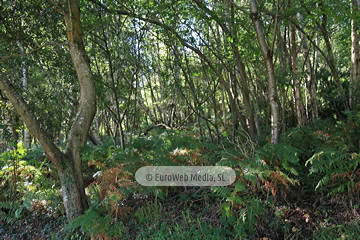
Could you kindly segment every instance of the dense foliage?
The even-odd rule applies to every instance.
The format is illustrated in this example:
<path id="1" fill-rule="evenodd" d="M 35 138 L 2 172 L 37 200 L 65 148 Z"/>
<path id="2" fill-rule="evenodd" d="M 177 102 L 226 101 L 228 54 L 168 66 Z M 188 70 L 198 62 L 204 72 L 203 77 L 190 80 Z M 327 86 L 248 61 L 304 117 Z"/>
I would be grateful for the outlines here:
<path id="1" fill-rule="evenodd" d="M 55 223 L 65 221 L 56 174 L 52 171 L 48 161 L 43 156 L 40 147 L 27 152 L 21 145 L 17 149 L 2 154 L 2 179 L 1 220 L 4 231 L 2 236 L 33 236 L 39 229 L 37 224 L 42 223 L 42 235 L 46 238 L 60 238 L 78 239 L 89 236 L 99 239 L 149 239 L 175 239 L 230 238 L 249 238 L 259 237 L 273 239 L 309 239 L 317 235 L 319 239 L 338 238 L 345 236 L 357 236 L 359 230 L 354 212 L 358 209 L 360 176 L 358 168 L 359 160 L 358 153 L 349 151 L 343 146 L 352 145 L 349 140 L 340 136 L 343 127 L 340 122 L 336 130 L 329 124 L 316 127 L 312 126 L 290 129 L 280 143 L 273 145 L 259 139 L 255 142 L 245 135 L 237 138 L 235 143 L 224 138 L 222 146 L 215 144 L 201 142 L 193 135 L 197 131 L 176 130 L 152 130 L 148 136 L 138 137 L 124 150 L 112 143 L 111 138 L 105 139 L 102 145 L 89 144 L 83 153 L 84 171 L 88 195 L 90 199 L 90 208 L 85 214 L 68 225 Z M 237 181 L 229 187 L 144 187 L 134 182 L 134 174 L 138 168 L 150 165 L 213 165 L 230 166 L 237 172 Z M 23 231 L 25 222 L 31 228 Z M 72 230 L 79 227 L 81 231 L 76 233 Z"/>
<path id="2" fill-rule="evenodd" d="M 41 144 L 30 133 L 2 88 L 0 96 L 0 238 L 14 239 L 177 239 L 354 239 L 360 235 L 359 219 L 360 173 L 360 105 L 359 10 L 357 1 L 310 0 L 302 1 L 224 1 L 180 0 L 151 1 L 135 0 L 118 1 L 82 0 L 80 4 L 82 41 L 89 61 L 96 90 L 97 112 L 88 133 L 86 146 L 81 151 L 82 169 L 89 208 L 83 215 L 68 223 L 62 197 L 59 171 Z M 21 96 L 41 128 L 47 133 L 60 151 L 67 152 L 72 127 L 78 123 L 81 87 L 77 82 L 79 75 L 71 53 L 63 17 L 65 4 L 79 1 L 19 1 L 0 1 L 0 84 L 7 79 Z M 228 187 L 143 187 L 134 178 L 136 170 L 144 166 L 184 166 L 229 166 L 236 171 L 236 181 Z"/>

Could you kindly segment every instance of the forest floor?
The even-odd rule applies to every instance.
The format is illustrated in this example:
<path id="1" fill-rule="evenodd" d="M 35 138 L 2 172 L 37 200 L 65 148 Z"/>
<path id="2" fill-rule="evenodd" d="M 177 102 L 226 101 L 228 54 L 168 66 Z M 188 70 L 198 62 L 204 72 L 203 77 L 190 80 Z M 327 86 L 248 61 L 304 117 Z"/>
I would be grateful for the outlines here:
<path id="1" fill-rule="evenodd" d="M 70 224 L 67 224 L 62 203 L 58 178 L 39 148 L 26 153 L 19 147 L 17 152 L 0 155 L 3 160 L 0 192 L 0 239 L 33 240 L 94 239 L 132 239 L 136 240 L 159 239 L 219 239 L 270 240 L 337 239 L 359 239 L 360 233 L 359 221 L 360 163 L 359 147 L 352 143 L 360 142 L 359 135 L 353 135 L 350 139 L 342 130 L 322 124 L 320 130 L 307 127 L 293 129 L 281 142 L 275 145 L 268 143 L 266 139 L 250 140 L 246 138 L 236 143 L 226 142 L 221 146 L 200 141 L 191 132 L 160 130 L 147 137 L 139 137 L 124 151 L 109 141 L 101 145 L 88 146 L 83 152 L 84 172 L 85 179 L 93 179 L 86 189 L 90 207 L 88 211 Z M 144 187 L 130 179 L 141 166 L 231 166 L 236 172 L 236 181 L 228 187 Z M 20 151 L 24 153 L 22 159 L 17 160 L 19 180 L 17 194 L 11 187 L 13 169 L 4 164 L 12 155 L 16 156 Z M 91 178 L 101 172 L 100 177 Z"/>
<path id="2" fill-rule="evenodd" d="M 198 189 L 187 189 L 178 189 L 173 192 L 169 191 L 169 198 L 162 200 L 158 198 L 157 203 L 160 207 L 140 221 L 133 216 L 141 206 L 154 206 L 154 198 L 123 200 L 123 210 L 117 219 L 123 223 L 123 229 L 122 236 L 113 239 L 181 239 L 186 236 L 190 239 L 206 239 L 205 235 L 213 233 L 206 232 L 202 235 L 198 234 L 190 235 L 195 231 L 201 231 L 198 221 L 206 222 L 213 228 L 226 229 L 226 238 L 223 238 L 221 234 L 213 239 L 233 239 L 231 235 L 234 226 L 225 226 L 221 220 L 220 204 L 215 198 L 183 198 L 184 194 L 191 197 Z M 255 238 L 235 238 L 240 239 L 276 240 L 285 239 L 323 239 L 318 233 L 335 230 L 341 233 L 337 239 L 357 239 L 356 235 L 360 230 L 354 231 L 346 229 L 346 225 L 351 228 L 358 228 L 356 212 L 350 210 L 347 203 L 339 204 L 339 199 L 327 202 L 311 203 L 313 196 L 306 196 L 294 190 L 292 199 L 297 202 L 283 202 L 283 206 L 277 201 L 273 209 L 269 209 L 273 219 L 259 219 L 253 230 L 257 233 Z M 76 238 L 66 228 L 66 220 L 64 215 L 52 216 L 46 209 L 40 208 L 30 212 L 22 218 L 12 223 L 0 222 L 0 239 L 9 240 L 15 239 L 20 240 L 76 239 L 87 239 L 83 237 Z M 105 233 L 96 235 L 95 239 L 108 239 Z M 269 227 L 269 222 L 275 225 Z M 198 238 L 197 235 L 205 237 Z"/>

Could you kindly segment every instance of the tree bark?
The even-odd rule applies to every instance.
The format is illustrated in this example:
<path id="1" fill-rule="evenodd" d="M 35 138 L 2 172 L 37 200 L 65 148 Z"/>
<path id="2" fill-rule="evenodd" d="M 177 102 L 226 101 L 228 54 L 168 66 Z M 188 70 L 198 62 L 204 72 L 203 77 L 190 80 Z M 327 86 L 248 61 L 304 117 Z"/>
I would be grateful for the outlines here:
<path id="1" fill-rule="evenodd" d="M 77 0 L 67 0 L 63 12 L 65 20 L 68 37 L 68 44 L 70 53 L 77 75 L 80 88 L 80 99 L 76 117 L 69 132 L 66 146 L 65 153 L 61 152 L 47 132 L 43 128 L 21 95 L 17 93 L 14 87 L 2 72 L 0 72 L 0 89 L 10 101 L 32 134 L 41 144 L 48 158 L 56 168 L 61 181 L 63 201 L 67 218 L 69 222 L 85 212 L 88 207 L 83 179 L 81 161 L 81 150 L 84 146 L 86 142 L 87 136 L 91 123 L 96 111 L 95 88 L 89 61 L 85 53 L 80 25 L 80 8 Z"/>
<path id="2" fill-rule="evenodd" d="M 360 82 L 360 66 L 359 43 L 359 23 L 354 19 L 355 15 L 359 13 L 360 0 L 352 0 L 351 5 L 351 11 L 352 15 L 351 24 L 351 30 L 352 28 L 351 37 L 352 46 L 351 53 L 351 67 L 349 93 L 349 102 L 350 108 L 354 108 L 357 103 L 358 97 L 353 94 L 359 90 L 357 86 Z"/>
<path id="3" fill-rule="evenodd" d="M 80 96 L 79 105 L 75 119 L 69 133 L 63 162 L 64 168 L 59 174 L 62 185 L 63 193 L 63 199 L 68 220 L 70 221 L 85 211 L 88 207 L 83 179 L 81 159 L 81 149 L 85 146 L 88 132 L 96 112 L 96 99 L 95 86 L 90 66 L 90 62 L 86 54 L 83 39 L 80 23 L 80 9 L 78 0 L 67 0 L 64 10 L 64 15 L 67 33 L 69 50 L 77 75 L 80 88 Z"/>
<path id="4" fill-rule="evenodd" d="M 327 29 L 327 15 L 323 13 L 322 18 L 322 24 L 318 23 L 318 25 L 323 35 L 327 52 L 327 62 L 329 66 L 331 72 L 334 78 L 334 80 L 336 84 L 345 110 L 349 110 L 349 106 L 344 89 L 340 80 L 340 77 L 336 66 L 335 59 L 332 48 L 329 35 Z"/>
<path id="5" fill-rule="evenodd" d="M 254 25 L 260 47 L 266 68 L 267 75 L 268 79 L 268 95 L 271 108 L 271 142 L 274 144 L 278 143 L 280 131 L 279 122 L 280 117 L 279 108 L 279 103 L 276 85 L 276 80 L 274 71 L 273 58 L 272 51 L 269 49 L 265 39 L 263 24 L 261 20 L 257 9 L 257 5 L 255 0 L 249 0 L 251 13 L 250 16 Z"/>
<path id="6" fill-rule="evenodd" d="M 27 67 L 24 60 L 21 61 L 22 75 L 22 86 L 24 90 L 25 92 L 27 88 L 28 79 L 27 78 Z M 31 145 L 31 135 L 29 134 L 28 129 L 25 128 L 22 132 L 23 132 L 23 142 L 24 148 L 25 148 L 29 149 Z M 22 41 L 18 41 L 17 43 L 18 43 L 20 51 L 22 54 L 24 51 Z"/>
<path id="7" fill-rule="evenodd" d="M 297 22 L 291 21 L 298 29 L 300 31 L 304 34 L 309 41 L 324 58 L 329 67 L 335 82 L 341 98 L 345 110 L 349 110 L 349 103 L 342 85 L 338 71 L 336 67 L 336 64 L 332 48 L 330 39 L 327 28 L 327 15 L 323 13 L 322 18 L 322 22 L 315 21 L 316 24 L 320 30 L 320 32 L 323 36 L 327 52 L 327 54 L 326 55 L 324 51 L 322 51 L 318 43 L 315 43 L 312 39 L 309 34 L 306 33 L 304 29 L 297 24 Z M 322 4 L 317 4 L 317 7 L 321 8 Z M 310 14 L 309 10 L 306 11 Z"/>
<path id="8" fill-rule="evenodd" d="M 317 105 L 316 92 L 316 79 L 314 71 L 316 63 L 315 63 L 317 59 L 317 50 L 315 47 L 315 53 L 313 58 L 314 66 L 314 68 L 311 64 L 310 59 L 310 53 L 308 43 L 306 38 L 303 32 L 299 31 L 299 34 L 302 42 L 301 44 L 304 57 L 305 66 L 308 73 L 307 76 L 307 82 L 309 85 L 310 101 L 311 109 L 311 113 L 312 119 L 313 121 L 319 117 L 318 104 Z M 297 13 L 297 18 L 300 23 L 300 27 L 303 28 L 301 24 L 304 18 L 300 12 Z"/>
<path id="9" fill-rule="evenodd" d="M 290 53 L 291 59 L 291 69 L 293 81 L 294 89 L 293 87 L 295 102 L 296 113 L 298 125 L 302 125 L 305 121 L 304 106 L 303 108 L 301 89 L 301 84 L 298 71 L 297 51 L 296 34 L 296 28 L 293 23 L 292 25 L 291 23 L 290 30 L 290 40 L 291 46 L 290 50 L 291 54 Z"/>
<path id="10" fill-rule="evenodd" d="M 61 167 L 61 163 L 62 153 L 53 142 L 51 137 L 46 133 L 29 107 L 22 97 L 22 96 L 17 93 L 14 86 L 10 82 L 0 71 L 0 89 L 13 105 L 16 111 L 20 116 L 25 123 L 27 127 L 31 132 L 36 139 L 40 142 L 47 156 L 52 163 L 57 169 Z"/>

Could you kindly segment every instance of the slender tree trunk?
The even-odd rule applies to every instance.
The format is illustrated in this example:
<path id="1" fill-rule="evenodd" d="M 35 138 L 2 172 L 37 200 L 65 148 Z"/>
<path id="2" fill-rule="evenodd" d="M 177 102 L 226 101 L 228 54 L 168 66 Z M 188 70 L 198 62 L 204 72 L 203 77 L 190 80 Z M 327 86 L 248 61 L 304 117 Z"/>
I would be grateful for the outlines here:
<path id="1" fill-rule="evenodd" d="M 345 93 L 344 89 L 340 80 L 340 77 L 337 70 L 334 56 L 331 44 L 329 35 L 327 29 L 327 15 L 323 13 L 322 19 L 322 23 L 318 25 L 323 35 L 327 52 L 327 58 L 328 58 L 327 62 L 329 66 L 331 72 L 334 78 L 334 80 L 337 86 L 345 110 L 348 110 L 349 108 L 348 102 Z"/>
<path id="2" fill-rule="evenodd" d="M 316 33 L 316 38 L 314 41 L 311 36 L 304 31 L 302 24 L 298 25 L 294 22 L 291 22 L 296 26 L 300 33 L 301 38 L 303 39 L 304 55 L 308 56 L 309 48 L 307 47 L 307 43 L 306 38 L 314 48 L 313 62 L 313 66 L 311 66 L 309 58 L 305 59 L 305 63 L 308 71 L 310 72 L 310 76 L 307 77 L 310 83 L 310 92 L 312 111 L 312 116 L 313 120 L 319 117 L 318 109 L 318 105 L 316 97 L 316 79 L 315 74 L 317 71 L 318 66 L 319 52 L 323 56 L 326 62 L 330 67 L 330 69 L 334 76 L 336 76 L 339 81 L 338 75 L 334 66 L 334 62 L 330 60 L 329 56 L 319 47 L 320 43 L 319 33 Z M 298 19 L 301 24 L 303 19 L 302 15 L 298 13 Z M 327 48 L 329 51 L 329 45 L 331 50 L 330 42 L 326 40 L 327 44 Z M 338 85 L 338 89 L 342 88 L 341 81 Z M 322 28 L 319 23 L 319 28 Z M 348 104 L 343 103 L 346 105 Z M 318 8 L 318 3 L 317 6 Z"/>
<path id="3" fill-rule="evenodd" d="M 248 133 L 248 128 L 246 122 L 246 118 L 241 111 L 242 109 L 239 99 L 239 95 L 237 90 L 238 88 L 236 74 L 235 72 L 231 73 L 230 72 L 231 83 L 231 87 L 233 95 L 234 100 L 236 105 L 236 109 L 235 109 L 237 116 L 237 121 L 240 121 L 242 127 L 245 132 Z M 238 128 L 237 124 L 235 128 L 233 128 L 233 136 L 235 136 Z"/>
<path id="4" fill-rule="evenodd" d="M 278 41 L 277 41 L 279 64 L 280 71 L 283 76 L 287 75 L 289 71 L 289 66 L 291 69 L 291 63 L 290 56 L 286 42 L 288 38 L 288 27 L 285 27 L 283 31 L 283 36 L 282 36 L 280 31 L 277 32 L 277 35 Z M 286 106 L 288 97 L 287 94 L 287 86 L 284 86 L 280 88 L 280 95 L 282 98 L 280 110 L 282 131 L 286 131 L 286 122 L 287 124 L 286 117 Z M 292 106 L 289 107 L 292 108 Z"/>
<path id="5" fill-rule="evenodd" d="M 245 115 L 249 123 L 249 130 L 251 135 L 253 136 L 257 134 L 257 129 L 255 124 L 254 115 L 255 115 L 253 107 L 251 105 L 250 92 L 248 84 L 248 79 L 247 75 L 245 71 L 245 66 L 241 60 L 240 55 L 238 51 L 238 49 L 236 49 L 235 53 L 237 60 L 237 66 L 236 70 L 237 70 L 239 74 L 240 84 L 240 88 L 243 98 L 243 102 L 245 110 Z"/>
<path id="6" fill-rule="evenodd" d="M 317 51 L 321 53 L 329 67 L 335 82 L 341 98 L 345 110 L 349 110 L 349 103 L 347 97 L 346 97 L 344 89 L 340 80 L 340 77 L 337 70 L 334 56 L 333 52 L 329 35 L 327 29 L 327 15 L 323 13 L 322 17 L 322 21 L 320 24 L 317 20 L 316 23 L 323 37 L 327 51 L 326 55 L 325 52 L 320 49 L 318 40 L 316 44 L 312 39 L 308 33 L 307 35 L 303 28 L 293 21 L 292 22 L 306 37 L 310 42 L 316 49 L 316 53 L 317 55 Z M 321 7 L 321 4 L 317 4 L 318 7 Z"/>
<path id="7" fill-rule="evenodd" d="M 317 100 L 316 99 L 316 80 L 314 71 L 314 67 L 311 65 L 310 58 L 310 51 L 309 49 L 307 40 L 303 32 L 299 31 L 299 33 L 302 43 L 301 43 L 303 55 L 305 56 L 304 60 L 306 69 L 308 73 L 307 76 L 307 82 L 309 85 L 310 99 L 311 111 L 311 115 L 313 121 L 319 117 Z M 304 19 L 301 13 L 297 13 L 297 17 L 301 27 L 302 29 L 303 27 L 301 23 Z M 317 59 L 317 49 L 315 48 L 316 53 L 313 60 L 314 64 Z"/>
<path id="8" fill-rule="evenodd" d="M 290 30 L 290 37 L 291 49 L 290 47 L 291 55 L 291 68 L 293 81 L 294 89 L 295 106 L 296 110 L 297 121 L 299 125 L 302 125 L 305 121 L 304 109 L 302 101 L 301 87 L 301 83 L 300 78 L 298 71 L 297 51 L 296 32 L 296 28 L 293 23 L 292 25 L 291 23 Z"/>
<path id="9" fill-rule="evenodd" d="M 24 90 L 25 92 L 27 88 L 28 79 L 27 78 L 27 70 L 26 65 L 24 60 L 21 61 L 22 79 L 22 86 Z M 31 145 L 31 136 L 28 130 L 28 129 L 25 128 L 23 131 L 23 142 L 24 148 L 25 148 L 29 149 Z M 18 44 L 21 52 L 23 53 L 24 51 L 24 49 L 21 41 L 18 41 Z"/>
<path id="10" fill-rule="evenodd" d="M 351 54 L 351 67 L 349 93 L 349 102 L 350 108 L 352 108 L 356 105 L 359 98 L 356 93 L 357 93 L 359 89 L 357 87 L 360 82 L 360 66 L 359 43 L 359 22 L 354 19 L 355 15 L 360 13 L 359 12 L 360 0 L 352 0 L 351 5 L 351 11 L 352 15 L 351 24 L 352 31 L 351 36 L 352 47 Z"/>
<path id="11" fill-rule="evenodd" d="M 240 120 L 244 122 L 248 121 L 250 134 L 253 136 L 257 134 L 257 131 L 254 118 L 254 110 L 251 105 L 250 92 L 248 84 L 248 78 L 245 70 L 245 66 L 242 60 L 241 54 L 240 54 L 238 46 L 241 44 L 236 36 L 236 32 L 233 31 L 234 25 L 234 20 L 227 22 L 228 26 L 221 20 L 215 12 L 206 7 L 204 3 L 198 0 L 195 0 L 195 3 L 203 10 L 213 18 L 225 33 L 225 38 L 231 37 L 233 39 L 230 43 L 236 63 L 235 71 L 236 71 L 234 79 L 239 79 L 239 86 L 243 99 L 245 118 L 241 116 Z M 232 19 L 234 18 L 234 14 L 233 7 L 231 7 L 231 12 L 224 12 L 224 14 L 229 15 L 228 17 Z M 248 132 L 248 128 L 246 124 L 242 124 L 245 131 Z M 238 108 L 241 108 L 240 104 Z"/>
<path id="12" fill-rule="evenodd" d="M 311 95 L 311 99 L 312 109 L 313 107 L 315 108 L 311 110 L 315 112 L 314 113 L 313 118 L 314 116 L 316 120 L 317 119 L 319 118 L 318 104 L 316 96 L 316 75 L 319 63 L 318 62 L 319 56 L 319 52 L 317 48 L 315 46 L 314 52 L 312 72 L 311 71 L 312 76 L 312 80 L 310 84 L 310 89 L 311 89 L 310 93 Z M 320 36 L 316 35 L 316 45 L 319 45 L 320 41 L 319 37 Z"/>
<path id="13" fill-rule="evenodd" d="M 273 59 L 272 60 L 273 55 L 266 42 L 263 28 L 263 24 L 260 18 L 259 14 L 257 10 L 256 0 L 249 0 L 251 13 L 250 16 L 254 25 L 260 47 L 265 63 L 268 80 L 268 95 L 271 108 L 271 143 L 276 144 L 279 139 L 280 129 L 279 122 L 280 118 L 279 107 L 279 101 L 277 92 L 275 74 L 274 70 Z"/>
<path id="14" fill-rule="evenodd" d="M 227 114 L 226 103 L 225 98 L 224 87 L 222 86 L 220 86 L 221 97 L 221 101 L 222 115 L 224 128 L 226 125 L 227 119 L 226 112 Z"/>

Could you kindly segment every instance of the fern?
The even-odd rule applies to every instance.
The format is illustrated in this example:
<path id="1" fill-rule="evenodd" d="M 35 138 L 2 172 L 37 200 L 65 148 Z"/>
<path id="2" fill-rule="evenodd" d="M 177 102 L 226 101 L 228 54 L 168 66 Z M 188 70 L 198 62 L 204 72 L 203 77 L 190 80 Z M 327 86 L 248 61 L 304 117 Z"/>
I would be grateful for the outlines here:
<path id="1" fill-rule="evenodd" d="M 85 161 L 96 161 L 100 159 L 106 159 L 111 156 L 113 149 L 117 149 L 116 148 L 110 139 L 109 140 L 100 145 L 90 146 L 86 146 L 82 153 L 82 160 Z"/>
<path id="2" fill-rule="evenodd" d="M 222 198 L 226 198 L 230 196 L 231 196 L 231 191 L 228 187 L 212 186 L 211 188 L 213 192 L 214 195 L 217 196 L 218 196 Z"/>
<path id="3" fill-rule="evenodd" d="M 351 190 L 356 184 L 355 182 L 360 180 L 356 173 L 356 171 L 359 165 L 359 158 L 357 154 L 353 154 L 345 153 L 341 151 L 334 149 L 328 149 L 319 152 L 315 154 L 308 160 L 307 159 L 306 165 L 311 164 L 310 170 L 310 174 L 324 174 L 318 182 L 315 188 L 316 190 L 322 187 L 328 186 L 328 185 L 333 183 L 333 189 L 331 189 L 329 194 L 337 193 Z M 341 181 L 337 180 L 335 183 L 334 178 L 342 180 Z"/>
<path id="4" fill-rule="evenodd" d="M 268 164 L 272 167 L 278 167 L 281 171 L 285 171 L 294 175 L 299 175 L 295 167 L 299 167 L 299 155 L 302 151 L 299 149 L 283 143 L 278 143 L 274 145 L 272 144 L 266 144 L 263 148 L 258 151 L 256 155 L 258 159 L 262 159 Z"/>
<path id="5" fill-rule="evenodd" d="M 74 229 L 81 228 L 84 232 L 89 234 L 95 239 L 109 239 L 117 237 L 121 237 L 126 230 L 120 222 L 114 222 L 111 216 L 107 215 L 103 216 L 102 214 L 103 210 L 98 206 L 92 206 L 84 214 L 77 218 L 72 221 L 67 227 L 69 229 Z"/>
<path id="6" fill-rule="evenodd" d="M 302 151 L 299 149 L 285 144 L 279 143 L 275 145 L 275 148 L 276 154 L 281 163 L 281 167 L 285 170 L 289 172 L 294 175 L 298 175 L 298 174 L 294 166 L 299 166 L 299 155 Z"/>
<path id="7" fill-rule="evenodd" d="M 315 154 L 308 160 L 306 162 L 305 167 L 309 164 L 313 165 L 310 169 L 310 173 L 322 173 L 327 172 L 332 169 L 339 169 L 346 170 L 344 169 L 351 170 L 349 167 L 353 168 L 355 167 L 356 168 L 358 163 L 357 162 L 347 161 L 343 161 L 351 156 L 350 155 L 349 153 L 344 153 L 338 150 L 334 149 L 328 149 Z"/>
<path id="8" fill-rule="evenodd" d="M 225 190 L 218 190 L 221 197 L 226 197 L 235 196 L 236 193 L 242 191 L 246 188 L 256 191 L 270 190 L 272 195 L 275 196 L 280 192 L 281 196 L 286 197 L 286 193 L 291 185 L 300 185 L 299 180 L 289 175 L 298 176 L 298 172 L 297 169 L 300 168 L 299 159 L 299 155 L 302 151 L 289 145 L 283 143 L 273 144 L 265 144 L 263 147 L 256 150 L 250 139 L 247 139 L 245 145 L 234 144 L 234 148 L 227 147 L 223 152 L 223 157 L 217 164 L 231 167 L 237 170 L 237 181 L 234 185 L 241 184 L 237 187 L 243 190 L 236 189 L 230 193 Z"/>
<path id="9" fill-rule="evenodd" d="M 0 222 L 3 221 L 9 223 L 11 223 L 21 218 L 23 212 L 25 208 L 25 206 L 20 204 L 20 202 L 7 201 L 5 202 L 0 202 Z"/>

